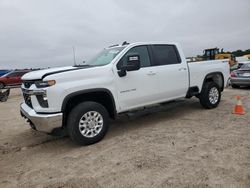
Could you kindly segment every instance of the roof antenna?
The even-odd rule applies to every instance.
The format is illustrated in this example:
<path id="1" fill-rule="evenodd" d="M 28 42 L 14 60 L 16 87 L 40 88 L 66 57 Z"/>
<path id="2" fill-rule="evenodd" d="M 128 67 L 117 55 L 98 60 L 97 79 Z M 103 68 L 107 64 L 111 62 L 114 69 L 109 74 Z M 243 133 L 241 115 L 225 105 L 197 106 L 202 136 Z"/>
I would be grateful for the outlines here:
<path id="1" fill-rule="evenodd" d="M 75 51 L 75 47 L 74 46 L 72 47 L 73 51 L 74 62 L 74 66 L 76 66 L 76 58 Z"/>
<path id="2" fill-rule="evenodd" d="M 126 41 L 125 40 L 122 44 L 122 46 L 130 44 Z"/>

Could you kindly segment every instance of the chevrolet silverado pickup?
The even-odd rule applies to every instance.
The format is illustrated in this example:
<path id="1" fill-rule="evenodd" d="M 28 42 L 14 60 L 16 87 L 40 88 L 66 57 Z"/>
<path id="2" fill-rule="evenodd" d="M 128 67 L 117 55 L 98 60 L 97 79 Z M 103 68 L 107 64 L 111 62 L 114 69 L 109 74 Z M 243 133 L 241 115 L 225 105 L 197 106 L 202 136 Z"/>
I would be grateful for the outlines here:
<path id="1" fill-rule="evenodd" d="M 200 103 L 204 108 L 209 109 L 217 107 L 220 102 L 222 92 L 230 76 L 229 69 L 229 64 L 227 60 L 218 60 L 187 63 L 185 57 L 179 44 L 175 43 L 155 42 L 140 42 L 113 46 L 105 49 L 90 60 L 79 66 L 72 66 L 35 71 L 25 74 L 22 78 L 22 89 L 24 101 L 20 106 L 21 115 L 27 119 L 33 129 L 52 134 L 57 131 L 65 130 L 73 141 L 81 145 L 86 145 L 95 143 L 101 140 L 107 132 L 110 118 L 115 119 L 118 114 L 124 113 L 139 109 L 156 104 L 160 104 L 169 101 L 180 98 L 189 98 L 195 96 L 199 99 Z"/>

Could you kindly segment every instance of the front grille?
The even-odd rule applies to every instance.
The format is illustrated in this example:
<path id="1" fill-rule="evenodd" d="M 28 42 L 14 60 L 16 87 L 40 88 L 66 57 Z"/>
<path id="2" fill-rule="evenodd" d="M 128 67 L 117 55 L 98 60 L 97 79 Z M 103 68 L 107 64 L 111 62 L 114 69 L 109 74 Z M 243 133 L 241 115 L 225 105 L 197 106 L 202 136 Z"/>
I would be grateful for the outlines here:
<path id="1" fill-rule="evenodd" d="M 27 105 L 31 108 L 33 108 L 30 95 L 23 93 L 24 100 Z"/>

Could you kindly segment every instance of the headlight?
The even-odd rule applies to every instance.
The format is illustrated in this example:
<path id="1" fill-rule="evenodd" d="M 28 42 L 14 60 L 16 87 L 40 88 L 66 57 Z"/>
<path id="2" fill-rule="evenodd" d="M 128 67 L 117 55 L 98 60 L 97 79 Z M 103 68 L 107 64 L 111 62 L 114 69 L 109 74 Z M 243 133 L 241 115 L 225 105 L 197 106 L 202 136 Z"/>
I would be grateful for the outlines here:
<path id="1" fill-rule="evenodd" d="M 56 81 L 54 80 L 50 80 L 46 81 L 39 81 L 35 82 L 36 87 L 39 88 L 49 87 L 55 85 L 56 83 Z"/>

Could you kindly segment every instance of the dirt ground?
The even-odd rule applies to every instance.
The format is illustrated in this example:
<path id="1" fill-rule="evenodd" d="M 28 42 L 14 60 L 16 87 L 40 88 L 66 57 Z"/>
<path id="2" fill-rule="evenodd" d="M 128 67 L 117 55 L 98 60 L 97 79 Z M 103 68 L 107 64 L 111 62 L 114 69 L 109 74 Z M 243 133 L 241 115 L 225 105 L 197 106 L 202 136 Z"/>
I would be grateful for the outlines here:
<path id="1" fill-rule="evenodd" d="M 197 99 L 182 100 L 159 107 L 127 116 L 123 116 L 118 120 L 111 122 L 110 130 L 104 140 L 94 145 L 82 147 L 73 144 L 68 137 L 56 138 L 31 130 L 26 122 L 19 114 L 19 105 L 22 100 L 19 89 L 12 90 L 8 101 L 0 104 L 0 187 L 59 187 L 110 187 L 114 188 L 121 187 L 218 187 L 250 187 L 250 89 L 229 89 L 223 92 L 222 100 L 218 108 L 211 110 L 202 109 Z M 238 116 L 231 113 L 235 103 L 235 95 L 241 95 L 244 107 L 247 113 L 243 116 Z"/>

